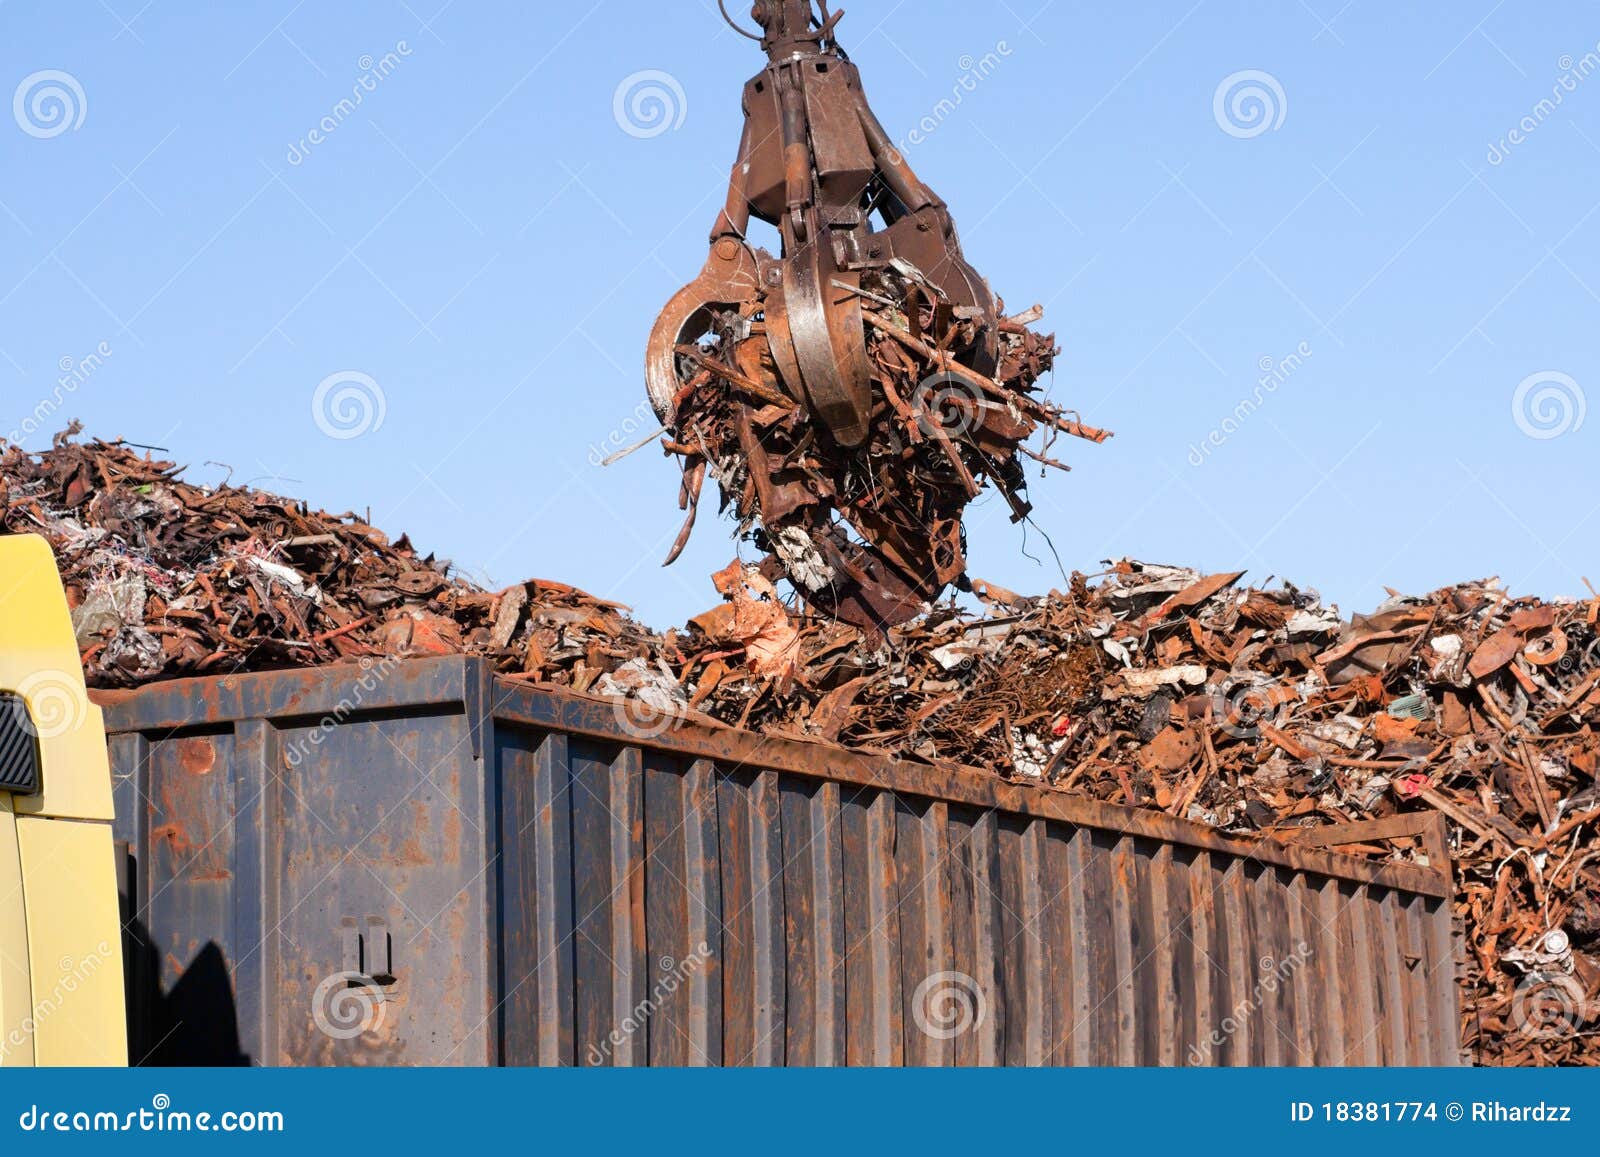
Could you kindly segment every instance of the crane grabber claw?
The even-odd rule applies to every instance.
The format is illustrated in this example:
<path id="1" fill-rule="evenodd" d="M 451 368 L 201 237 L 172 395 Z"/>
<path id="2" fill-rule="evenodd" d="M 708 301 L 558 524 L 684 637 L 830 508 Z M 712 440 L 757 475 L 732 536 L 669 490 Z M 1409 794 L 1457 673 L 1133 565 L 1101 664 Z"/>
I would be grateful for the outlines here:
<path id="1" fill-rule="evenodd" d="M 646 377 L 651 402 L 667 428 L 674 428 L 677 399 L 696 366 L 682 350 L 706 335 L 719 314 L 735 313 L 764 328 L 776 384 L 838 446 L 850 451 L 865 444 L 875 403 L 863 305 L 884 278 L 908 281 L 945 310 L 938 316 L 963 319 L 964 347 L 945 348 L 955 360 L 981 374 L 993 374 L 1000 350 L 997 304 L 987 284 L 963 257 L 953 221 L 944 203 L 917 178 L 867 104 L 857 69 L 836 42 L 835 31 L 843 12 L 831 12 L 827 0 L 758 0 L 750 12 L 761 33 L 735 28 L 763 46 L 769 62 L 743 89 L 744 128 L 725 203 L 712 231 L 710 257 L 699 276 L 673 297 L 656 322 L 647 350 Z M 746 237 L 752 217 L 777 227 L 781 240 L 780 256 L 752 247 Z"/>

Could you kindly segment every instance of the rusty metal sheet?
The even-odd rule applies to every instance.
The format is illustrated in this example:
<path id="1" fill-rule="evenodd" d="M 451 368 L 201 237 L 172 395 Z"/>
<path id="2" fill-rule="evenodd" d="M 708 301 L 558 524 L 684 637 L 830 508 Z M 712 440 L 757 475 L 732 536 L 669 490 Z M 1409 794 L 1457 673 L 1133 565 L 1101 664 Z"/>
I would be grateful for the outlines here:
<path id="1" fill-rule="evenodd" d="M 1016 865 L 1006 878 L 1015 881 L 1017 931 L 1007 942 L 1007 957 L 1017 957 L 1020 988 L 1014 983 L 1010 991 L 1023 993 L 1025 1015 L 1019 1035 L 1014 1017 L 1010 1037 L 1020 1037 L 1019 1064 L 1037 1066 L 1045 1064 L 1053 1029 L 1052 989 L 1047 960 L 1051 953 L 1045 939 L 1050 933 L 1049 908 L 1053 896 L 1047 891 L 1046 854 L 1048 822 L 1034 818 L 1020 823 L 1009 848 L 1004 849 L 1003 859 Z"/>
<path id="2" fill-rule="evenodd" d="M 1190 968 L 1178 966 L 1181 959 L 1186 964 L 1187 935 L 1185 929 L 1185 912 L 1176 889 L 1185 872 L 1174 861 L 1174 850 L 1169 844 L 1155 847 L 1148 866 L 1148 883 L 1141 881 L 1141 909 L 1148 907 L 1155 946 L 1151 956 L 1152 978 L 1155 989 L 1153 1046 L 1146 1049 L 1148 1063 L 1169 1068 L 1179 1062 L 1181 1033 L 1181 1010 L 1186 978 L 1190 976 Z M 1147 891 L 1149 900 L 1142 900 Z"/>
<path id="3" fill-rule="evenodd" d="M 1233 1011 L 1235 997 L 1232 979 L 1237 959 L 1235 944 L 1241 937 L 1236 922 L 1243 918 L 1229 903 L 1229 892 L 1226 886 L 1230 861 L 1209 854 L 1206 858 L 1206 878 L 1199 882 L 1209 916 L 1209 931 L 1212 949 L 1208 958 L 1213 1031 L 1201 1039 L 1203 1055 L 1196 1059 L 1218 1065 L 1238 1066 L 1249 1063 L 1244 1047 L 1247 1043 L 1247 1026 L 1236 1022 Z M 1228 1031 L 1229 1024 L 1234 1024 L 1234 1031 Z"/>
<path id="4" fill-rule="evenodd" d="M 1135 1063 L 1145 1066 L 1158 1065 L 1161 1047 L 1162 1016 L 1160 1007 L 1163 1000 L 1160 956 L 1169 950 L 1169 934 L 1165 920 L 1165 899 L 1157 897 L 1157 890 L 1164 885 L 1164 878 L 1158 879 L 1153 846 L 1135 840 L 1132 850 L 1133 860 L 1130 932 L 1131 985 L 1135 1012 L 1135 1038 L 1133 1048 Z"/>
<path id="5" fill-rule="evenodd" d="M 924 1067 L 948 1067 L 954 1063 L 953 1037 L 920 1031 L 917 1025 L 919 994 L 926 994 L 926 978 L 953 970 L 949 884 L 947 878 L 949 855 L 948 805 L 938 801 L 914 801 L 896 797 L 896 834 L 894 851 L 899 892 L 898 908 L 903 965 L 900 975 L 906 1064 Z"/>
<path id="6" fill-rule="evenodd" d="M 994 1066 L 1003 1062 L 1003 1045 L 1007 1023 L 1007 1009 L 1003 1001 L 1001 948 L 1004 943 L 998 864 L 997 814 L 962 809 L 958 815 L 952 811 L 952 822 L 959 835 L 952 834 L 954 875 L 953 880 L 956 977 L 949 978 L 945 989 L 963 1017 L 970 1008 L 971 1030 L 956 1036 L 958 1066 Z"/>
<path id="7" fill-rule="evenodd" d="M 1426 927 L 1424 937 L 1427 948 L 1428 973 L 1431 983 L 1431 998 L 1427 1020 L 1435 1036 L 1436 1063 L 1442 1065 L 1464 1063 L 1465 1051 L 1461 1043 L 1461 1014 L 1459 1010 L 1457 976 L 1459 964 L 1457 943 L 1453 933 L 1453 920 L 1448 902 L 1426 898 L 1424 904 Z"/>
<path id="8" fill-rule="evenodd" d="M 775 773 L 741 771 L 718 780 L 717 805 L 720 828 L 720 863 L 723 906 L 724 1065 L 782 1065 L 786 1053 L 785 1012 L 784 894 L 779 779 Z"/>
<path id="9" fill-rule="evenodd" d="M 1074 830 L 1063 825 L 1052 823 L 1047 826 L 1041 852 L 1041 888 L 1047 905 L 1041 938 L 1045 971 L 1044 982 L 1049 1019 L 1042 1064 L 1060 1066 L 1075 1063 L 1073 1053 L 1079 992 L 1075 952 L 1072 947 L 1077 928 L 1072 897 L 1076 890 L 1070 871 L 1070 844 Z"/>
<path id="10" fill-rule="evenodd" d="M 1452 1063 L 1459 1062 L 1450 910 L 1426 869 L 1397 874 L 1313 849 L 1236 843 L 1171 820 L 951 773 L 924 776 L 894 761 L 689 726 L 638 736 L 593 701 L 492 682 L 483 668 L 458 660 L 403 667 L 392 686 L 330 727 L 320 722 L 351 690 L 331 677 L 315 687 L 300 674 L 242 676 L 195 693 L 152 687 L 109 707 L 120 836 L 128 844 L 128 910 L 152 951 L 132 957 L 130 1025 L 141 1043 L 204 1011 L 205 1035 L 176 1033 L 157 1055 L 166 1060 L 284 1064 L 1173 1064 Z M 361 993 L 381 981 L 383 1021 L 343 1039 L 324 1031 L 311 1012 L 318 979 L 350 970 Z"/>
<path id="11" fill-rule="evenodd" d="M 1346 1010 L 1351 1022 L 1352 1032 L 1347 1035 L 1347 1064 L 1373 1066 L 1383 1063 L 1382 1032 L 1386 1010 L 1380 989 L 1369 914 L 1373 898 L 1368 887 L 1347 885 L 1341 888 L 1342 902 L 1338 918 L 1341 928 L 1341 945 L 1348 984 Z"/>
<path id="12" fill-rule="evenodd" d="M 1121 969 L 1116 943 L 1118 936 L 1115 914 L 1119 885 L 1115 875 L 1113 856 L 1118 841 L 1112 833 L 1084 830 L 1082 848 L 1085 865 L 1080 879 L 1084 890 L 1087 913 L 1085 942 L 1090 1007 L 1088 1013 L 1087 1033 L 1092 1064 L 1103 1065 L 1125 1064 L 1119 1044 L 1119 991 L 1126 973 Z"/>
<path id="13" fill-rule="evenodd" d="M 1317 930 L 1311 942 L 1314 949 L 1311 973 L 1312 987 L 1318 999 L 1318 1032 L 1314 1063 L 1323 1066 L 1345 1065 L 1347 1058 L 1346 1046 L 1347 1024 L 1342 986 L 1338 914 L 1341 903 L 1339 883 L 1333 880 L 1324 880 L 1310 889 L 1315 893 L 1311 906 L 1310 922 Z"/>
<path id="14" fill-rule="evenodd" d="M 1000 817 L 996 827 L 997 851 L 998 916 L 1002 949 L 999 955 L 1002 988 L 1008 1014 L 999 1048 L 1004 1064 L 1015 1067 L 1029 1065 L 1029 1039 L 1038 1037 L 1040 1009 L 1036 991 L 1029 975 L 1029 955 L 1026 948 L 1030 934 L 1037 936 L 1036 925 L 1029 922 L 1025 897 L 1029 884 L 1023 877 L 1022 838 L 1026 823 L 1014 817 Z"/>
<path id="15" fill-rule="evenodd" d="M 646 994 L 644 984 L 647 973 L 642 921 L 644 907 L 636 888 L 642 870 L 641 775 L 638 749 L 614 752 L 579 741 L 569 746 L 574 908 L 574 1032 L 579 1064 L 625 1066 L 644 1063 L 643 1039 L 624 1030 L 630 1015 Z"/>
<path id="16" fill-rule="evenodd" d="M 901 1018 L 900 938 L 897 881 L 893 856 L 894 802 L 891 793 L 874 791 L 845 792 L 840 815 L 843 854 L 846 961 L 847 1063 L 853 1066 L 884 1066 L 904 1064 Z"/>
<path id="17" fill-rule="evenodd" d="M 1316 1045 L 1321 1033 L 1319 994 L 1311 983 L 1310 966 L 1318 952 L 1314 934 L 1316 927 L 1310 908 L 1312 894 L 1304 874 L 1289 874 L 1279 870 L 1278 876 L 1285 890 L 1288 919 L 1288 943 L 1290 956 L 1285 958 L 1295 963 L 1285 980 L 1291 987 L 1291 998 L 1295 1012 L 1294 1065 L 1316 1065 Z"/>
<path id="18" fill-rule="evenodd" d="M 842 854 L 839 821 L 839 785 L 835 783 L 803 783 L 790 780 L 780 785 L 784 856 L 786 955 L 788 963 L 787 1056 L 791 1065 L 814 1067 L 842 1066 L 845 1062 L 845 949 Z"/>

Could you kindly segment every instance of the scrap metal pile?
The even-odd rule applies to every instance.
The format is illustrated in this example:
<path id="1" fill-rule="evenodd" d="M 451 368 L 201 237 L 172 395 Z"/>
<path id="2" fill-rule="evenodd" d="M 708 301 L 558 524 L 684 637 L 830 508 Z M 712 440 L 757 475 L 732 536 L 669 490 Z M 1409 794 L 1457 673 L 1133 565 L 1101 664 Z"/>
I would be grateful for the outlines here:
<path id="1" fill-rule="evenodd" d="M 1556 603 L 1513 597 L 1490 581 L 1389 602 L 1347 622 L 1306 589 L 1244 589 L 1241 577 L 1126 562 L 1038 599 L 977 583 L 983 615 L 948 606 L 886 631 L 856 628 L 829 615 L 793 616 L 761 568 L 734 563 L 714 578 L 724 602 L 665 635 L 645 630 L 616 605 L 561 584 L 535 580 L 490 593 L 350 515 L 334 516 L 250 488 L 189 485 L 176 468 L 115 443 L 59 440 L 49 452 L 0 454 L 0 530 L 44 534 L 57 550 L 91 685 L 120 688 L 180 676 L 456 652 L 484 655 L 506 676 L 610 698 L 624 727 L 658 737 L 682 718 L 894 754 L 904 759 L 964 765 L 1113 803 L 1155 809 L 1227 831 L 1392 859 L 1437 856 L 1408 818 L 1436 812 L 1447 818 L 1458 883 L 1456 910 L 1466 935 L 1463 1044 L 1480 1063 L 1600 1063 L 1600 600 Z"/>
<path id="2" fill-rule="evenodd" d="M 46 453 L 32 455 L 10 446 L 0 458 L 0 533 L 38 533 L 52 543 L 63 576 L 88 682 L 93 687 L 129 687 L 165 679 L 370 659 L 470 652 L 495 657 L 504 670 L 518 670 L 537 655 L 541 673 L 581 656 L 593 665 L 607 660 L 597 651 L 562 646 L 560 632 L 577 627 L 627 658 L 649 634 L 626 618 L 619 607 L 562 584 L 535 580 L 493 595 L 451 573 L 448 564 L 418 553 L 404 536 L 394 541 L 358 518 L 312 511 L 304 503 L 241 487 L 204 488 L 183 481 L 175 464 L 143 457 L 120 443 L 74 443 L 63 434 Z"/>

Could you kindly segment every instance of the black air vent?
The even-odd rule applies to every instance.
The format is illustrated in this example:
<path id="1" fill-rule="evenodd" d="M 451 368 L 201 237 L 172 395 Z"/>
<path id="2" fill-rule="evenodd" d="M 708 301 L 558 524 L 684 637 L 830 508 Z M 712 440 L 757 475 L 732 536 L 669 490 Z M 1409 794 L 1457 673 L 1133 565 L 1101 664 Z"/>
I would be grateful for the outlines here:
<path id="1" fill-rule="evenodd" d="M 40 763 L 37 738 L 26 703 L 20 696 L 7 692 L 0 692 L 0 791 L 18 794 L 35 794 L 40 788 Z"/>

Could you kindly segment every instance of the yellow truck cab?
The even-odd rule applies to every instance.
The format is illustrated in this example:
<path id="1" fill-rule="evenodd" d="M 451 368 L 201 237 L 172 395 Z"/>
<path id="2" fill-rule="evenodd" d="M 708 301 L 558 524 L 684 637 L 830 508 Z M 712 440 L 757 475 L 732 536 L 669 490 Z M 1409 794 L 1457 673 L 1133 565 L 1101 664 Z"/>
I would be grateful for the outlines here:
<path id="1" fill-rule="evenodd" d="M 34 536 L 0 536 L 0 1066 L 126 1065 L 127 1061 L 121 935 L 112 832 L 112 793 L 101 710 L 89 702 L 66 601 L 48 543 Z"/>

